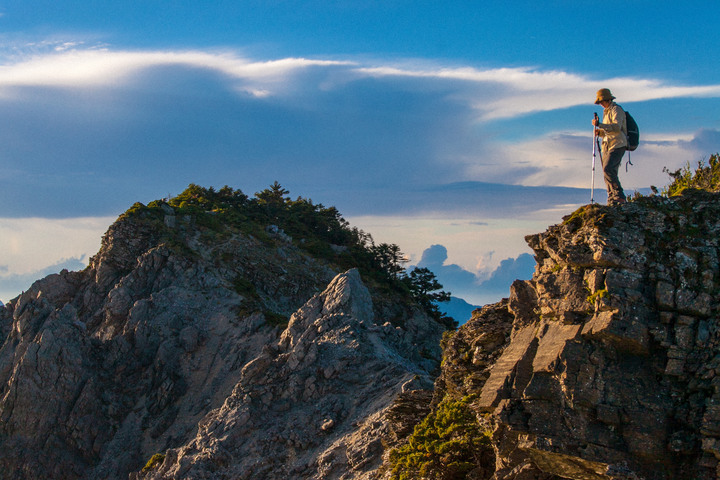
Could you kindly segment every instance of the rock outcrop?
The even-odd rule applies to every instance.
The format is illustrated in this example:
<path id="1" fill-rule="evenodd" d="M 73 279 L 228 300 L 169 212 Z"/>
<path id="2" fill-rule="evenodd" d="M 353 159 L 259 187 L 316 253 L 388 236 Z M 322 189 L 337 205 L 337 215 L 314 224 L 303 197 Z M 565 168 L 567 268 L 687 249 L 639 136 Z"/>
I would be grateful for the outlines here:
<path id="1" fill-rule="evenodd" d="M 720 479 L 720 439 L 720 261 L 720 196 L 690 190 L 678 198 L 646 197 L 619 207 L 586 206 L 543 233 L 526 237 L 538 263 L 532 280 L 514 282 L 509 300 L 482 308 L 446 342 L 442 374 L 437 383 L 436 400 L 469 397 L 479 423 L 492 426 L 493 480 L 569 479 Z M 483 464 L 463 478 L 490 478 L 478 474 L 490 467 Z"/>
<path id="2" fill-rule="evenodd" d="M 214 410 L 201 421 L 197 436 L 185 446 L 167 452 L 164 463 L 141 478 L 163 479 L 188 478 L 280 479 L 284 478 L 329 479 L 370 479 L 379 466 L 383 451 L 382 439 L 387 435 L 386 413 L 396 397 L 404 390 L 430 389 L 433 379 L 429 374 L 437 364 L 432 358 L 439 358 L 439 326 L 420 318 L 411 319 L 404 329 L 375 323 L 371 297 L 355 269 L 335 278 L 325 291 L 309 300 L 292 318 L 277 342 L 267 345 L 263 352 L 244 366 L 238 383 L 221 408 Z"/>
<path id="3" fill-rule="evenodd" d="M 5 341 L 0 349 L 0 457 L 3 479 L 120 479 L 140 470 L 154 454 L 166 454 L 164 465 L 148 475 L 175 478 L 226 478 L 209 472 L 254 470 L 269 478 L 312 472 L 318 478 L 342 478 L 338 471 L 370 472 L 377 463 L 383 412 L 406 385 L 432 388 L 430 374 L 439 365 L 441 326 L 414 307 L 380 301 L 374 302 L 355 269 L 340 275 L 339 267 L 309 255 L 278 228 L 269 228 L 260 239 L 239 229 L 207 229 L 191 215 L 181 215 L 164 203 L 162 220 L 142 214 L 122 216 L 106 233 L 101 248 L 86 270 L 48 276 L 0 309 L 0 333 Z"/>

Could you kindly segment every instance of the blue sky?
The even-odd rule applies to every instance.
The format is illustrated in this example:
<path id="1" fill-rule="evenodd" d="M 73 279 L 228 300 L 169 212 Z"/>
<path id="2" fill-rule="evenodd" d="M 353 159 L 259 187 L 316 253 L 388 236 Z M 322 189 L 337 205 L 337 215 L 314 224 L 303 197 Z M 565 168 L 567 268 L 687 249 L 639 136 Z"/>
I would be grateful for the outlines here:
<path id="1" fill-rule="evenodd" d="M 98 250 L 102 233 L 116 217 L 136 201 L 146 202 L 182 191 L 190 183 L 219 187 L 226 184 L 252 195 L 277 180 L 293 194 L 338 207 L 347 219 L 381 241 L 397 243 L 416 265 L 426 251 L 446 250 L 438 271 L 470 273 L 475 289 L 445 281 L 476 304 L 491 300 L 478 286 L 513 270 L 529 251 L 522 237 L 541 230 L 589 200 L 593 105 L 596 89 L 609 87 L 640 124 L 642 145 L 632 156 L 634 165 L 620 175 L 627 191 L 668 183 L 662 167 L 674 169 L 720 151 L 719 2 L 626 1 L 616 10 L 599 2 L 571 1 L 530 2 L 306 1 L 0 1 L 0 242 L 0 300 L 7 301 L 49 270 L 81 265 Z M 604 200 L 602 180 L 596 177 L 595 199 Z"/>

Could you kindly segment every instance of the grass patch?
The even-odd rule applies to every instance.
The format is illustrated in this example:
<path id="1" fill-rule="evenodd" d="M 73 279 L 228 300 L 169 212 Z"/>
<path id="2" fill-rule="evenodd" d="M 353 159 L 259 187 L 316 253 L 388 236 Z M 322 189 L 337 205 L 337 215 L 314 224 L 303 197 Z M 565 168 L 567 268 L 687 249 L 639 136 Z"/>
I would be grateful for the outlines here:
<path id="1" fill-rule="evenodd" d="M 609 294 L 607 290 L 608 289 L 600 289 L 593 293 L 587 297 L 587 300 L 590 304 L 595 305 L 604 299 L 609 298 Z"/>

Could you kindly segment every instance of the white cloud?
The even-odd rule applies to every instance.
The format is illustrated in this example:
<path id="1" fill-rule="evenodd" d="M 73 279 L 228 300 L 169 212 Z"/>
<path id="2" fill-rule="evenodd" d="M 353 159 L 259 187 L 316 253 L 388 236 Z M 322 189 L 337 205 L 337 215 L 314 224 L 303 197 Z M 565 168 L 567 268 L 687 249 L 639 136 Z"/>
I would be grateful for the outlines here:
<path id="1" fill-rule="evenodd" d="M 101 236 L 116 217 L 88 217 L 84 218 L 50 219 L 40 218 L 0 218 L 0 263 L 8 268 L 2 273 L 6 275 L 20 275 L 39 270 L 68 258 L 88 258 L 99 251 Z"/>
<path id="2" fill-rule="evenodd" d="M 87 262 L 85 257 L 77 258 L 62 259 L 51 265 L 41 269 L 21 274 L 0 275 L 0 301 L 8 301 L 14 298 L 30 287 L 34 282 L 51 274 L 58 273 L 64 269 L 75 271 L 81 270 L 85 267 Z M 0 272 L 4 272 L 1 267 Z"/>
<path id="3" fill-rule="evenodd" d="M 18 295 L 35 281 L 51 273 L 57 273 L 63 268 L 78 270 L 87 265 L 88 259 L 99 251 L 102 235 L 116 217 L 84 217 L 82 218 L 50 219 L 42 218 L 0 218 L 0 299 L 5 302 Z"/>
<path id="4" fill-rule="evenodd" d="M 498 267 L 503 259 L 514 258 L 523 253 L 531 252 L 524 239 L 526 235 L 537 233 L 545 230 L 548 225 L 561 222 L 561 215 L 551 211 L 543 215 L 535 215 L 530 218 L 512 218 L 504 219 L 480 218 L 471 214 L 461 215 L 449 212 L 445 215 L 387 216 L 358 216 L 348 217 L 350 223 L 370 233 L 377 243 L 391 243 L 399 245 L 404 253 L 410 257 L 410 264 L 416 264 L 421 260 L 423 252 L 432 244 L 442 244 L 447 250 L 447 264 L 456 264 L 483 279 Z M 480 219 L 484 225 L 475 224 Z"/>
<path id="5" fill-rule="evenodd" d="M 0 114 L 11 127 L 5 134 L 14 154 L 0 169 L 0 175 L 27 179 L 26 158 L 43 161 L 43 175 L 65 158 L 95 168 L 94 159 L 102 157 L 109 166 L 150 156 L 160 165 L 176 167 L 180 158 L 187 164 L 193 152 L 217 152 L 217 170 L 238 165 L 238 159 L 253 158 L 242 166 L 249 176 L 262 172 L 282 172 L 286 183 L 293 176 L 348 178 L 373 183 L 402 175 L 406 184 L 450 183 L 465 180 L 521 185 L 587 187 L 590 164 L 590 139 L 587 131 L 555 131 L 552 122 L 540 115 L 532 119 L 549 125 L 535 137 L 511 142 L 495 140 L 487 133 L 495 120 L 591 103 L 596 87 L 612 83 L 615 94 L 627 101 L 694 95 L 720 95 L 720 86 L 674 86 L 652 79 L 613 78 L 600 81 L 568 72 L 523 68 L 444 67 L 434 63 L 289 58 L 261 61 L 244 58 L 235 51 L 116 51 L 88 46 L 80 42 L 63 41 L 48 44 L 44 52 L 0 66 L 0 94 L 11 95 L 16 87 L 25 87 L 22 98 Z M 662 167 L 683 164 L 696 144 L 669 137 L 664 143 L 650 143 L 651 134 L 643 130 L 643 146 L 632 156 L 638 160 L 637 175 L 628 171 L 628 187 L 642 187 L 663 181 Z M 43 86 L 84 91 L 80 95 L 42 91 Z M 264 99 L 281 93 L 287 94 L 274 102 L 243 103 L 244 98 Z M 525 126 L 515 123 L 500 128 L 522 132 Z M 114 92 L 115 87 L 133 82 L 133 86 Z M 203 69 L 203 76 L 194 75 L 187 69 Z M 97 91 L 112 91 L 111 95 L 93 95 Z M 303 162 L 304 169 L 286 168 Z M 160 66 L 156 77 L 147 73 Z"/>
<path id="6" fill-rule="evenodd" d="M 375 77 L 393 76 L 445 80 L 459 80 L 467 83 L 459 89 L 473 107 L 480 112 L 479 119 L 485 121 L 495 120 L 589 104 L 594 100 L 594 91 L 611 85 L 614 95 L 626 102 L 631 102 L 684 97 L 720 97 L 720 85 L 694 86 L 680 86 L 668 85 L 659 80 L 624 77 L 597 79 L 561 71 L 544 71 L 528 67 L 479 69 L 469 67 L 447 68 L 440 66 L 421 69 L 399 66 L 359 67 L 358 72 Z"/>
<path id="7" fill-rule="evenodd" d="M 64 51 L 73 49 L 83 44 L 81 43 L 83 42 L 62 42 L 60 43 L 59 43 L 54 46 L 54 50 L 57 52 L 62 52 Z"/>
<path id="8" fill-rule="evenodd" d="M 313 67 L 327 67 L 352 64 L 350 62 L 296 58 L 288 58 L 266 61 L 252 61 L 238 56 L 232 52 L 176 51 L 114 51 L 107 49 L 75 49 L 76 43 L 65 42 L 54 46 L 54 52 L 35 55 L 3 66 L 0 70 L 0 91 L 13 87 L 56 87 L 77 89 L 81 88 L 113 86 L 123 82 L 142 71 L 155 67 L 172 66 L 211 70 L 236 80 L 246 81 L 243 90 L 262 96 L 269 95 L 268 84 L 276 87 L 288 82 L 293 73 Z"/>
<path id="9" fill-rule="evenodd" d="M 467 66 L 451 67 L 425 62 L 395 62 L 365 60 L 333 60 L 296 58 L 256 61 L 240 56 L 234 51 L 169 50 L 165 51 L 122 51 L 86 46 L 82 42 L 62 41 L 52 43 L 51 50 L 5 64 L 0 70 L 0 93 L 10 87 L 45 86 L 68 88 L 85 88 L 117 85 L 143 70 L 164 66 L 175 66 L 213 71 L 239 82 L 237 89 L 259 97 L 264 97 L 290 87 L 293 75 L 313 67 L 341 69 L 311 87 L 315 89 L 330 89 L 362 77 L 383 78 L 412 78 L 426 80 L 425 88 L 442 90 L 446 96 L 458 99 L 478 112 L 477 120 L 488 121 L 591 104 L 596 89 L 610 86 L 616 96 L 626 102 L 633 102 L 682 97 L 720 97 L 720 85 L 688 86 L 674 85 L 655 79 L 620 77 L 597 79 L 575 73 L 526 67 L 481 69 Z"/>
<path id="10" fill-rule="evenodd" d="M 488 178 L 503 179 L 508 183 L 529 186 L 562 186 L 576 188 L 590 188 L 592 172 L 592 136 L 589 132 L 569 131 L 565 132 L 551 132 L 528 140 L 494 144 L 485 151 L 477 152 L 480 157 L 490 156 L 496 160 L 491 163 L 484 163 L 478 160 L 467 162 L 467 176 L 471 178 Z M 717 131 L 704 130 L 695 133 L 659 134 L 643 135 L 640 148 L 634 152 L 625 154 L 620 174 L 621 181 L 626 189 L 643 189 L 654 185 L 659 187 L 669 183 L 669 176 L 662 170 L 666 167 L 672 170 L 682 167 L 689 161 L 692 165 L 713 151 L 708 141 L 700 141 L 700 137 L 717 137 L 715 148 L 720 150 L 720 136 Z M 596 151 L 595 162 L 595 188 L 604 189 L 600 151 Z M 624 165 L 629 159 L 632 163 L 625 172 Z"/>

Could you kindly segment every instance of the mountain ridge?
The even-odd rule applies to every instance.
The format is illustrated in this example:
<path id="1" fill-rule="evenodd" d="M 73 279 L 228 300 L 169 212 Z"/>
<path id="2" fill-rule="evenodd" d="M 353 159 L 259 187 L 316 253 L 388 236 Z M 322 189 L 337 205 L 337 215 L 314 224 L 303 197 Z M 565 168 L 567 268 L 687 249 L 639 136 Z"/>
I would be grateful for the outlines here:
<path id="1" fill-rule="evenodd" d="M 27 291 L 0 309 L 0 331 L 5 339 L 0 350 L 0 444 L 0 465 L 15 478 L 126 478 L 130 472 L 139 471 L 151 456 L 190 441 L 201 419 L 214 409 L 220 408 L 255 360 L 262 359 L 287 326 L 292 314 L 326 288 L 352 261 L 365 270 L 374 299 L 368 306 L 379 323 L 381 342 L 387 348 L 407 352 L 408 359 L 397 368 L 426 376 L 439 365 L 439 338 L 445 327 L 425 313 L 401 282 L 395 280 L 387 269 L 393 267 L 390 246 L 370 244 L 377 252 L 362 247 L 362 232 L 348 229 L 337 212 L 304 200 L 290 201 L 279 185 L 262 193 L 264 200 L 252 203 L 240 192 L 222 188 L 219 192 L 194 186 L 169 203 L 136 204 L 107 229 L 100 249 L 83 272 L 63 271 L 35 282 Z M 286 221 L 301 238 L 294 240 L 273 222 Z M 293 217 L 281 218 L 291 208 L 304 221 L 293 228 Z"/>
<path id="2" fill-rule="evenodd" d="M 513 283 L 509 298 L 476 310 L 469 322 L 454 331 L 412 297 L 409 285 L 398 281 L 400 252 L 394 245 L 376 245 L 343 222 L 338 212 L 302 199 L 292 201 L 277 183 L 252 200 L 232 189 L 210 190 L 193 186 L 176 199 L 135 205 L 107 230 L 100 250 L 86 270 L 49 275 L 0 309 L 0 466 L 15 479 L 46 478 L 68 479 L 265 478 L 395 480 L 411 478 L 509 480 L 611 479 L 716 479 L 720 466 L 720 399 L 717 378 L 720 354 L 720 194 L 685 188 L 674 197 L 641 197 L 621 206 L 587 205 L 541 233 L 526 237 L 538 263 L 532 279 Z"/>

